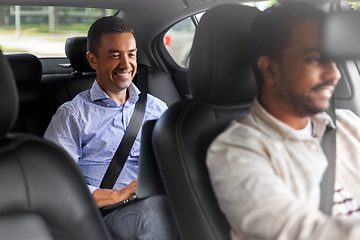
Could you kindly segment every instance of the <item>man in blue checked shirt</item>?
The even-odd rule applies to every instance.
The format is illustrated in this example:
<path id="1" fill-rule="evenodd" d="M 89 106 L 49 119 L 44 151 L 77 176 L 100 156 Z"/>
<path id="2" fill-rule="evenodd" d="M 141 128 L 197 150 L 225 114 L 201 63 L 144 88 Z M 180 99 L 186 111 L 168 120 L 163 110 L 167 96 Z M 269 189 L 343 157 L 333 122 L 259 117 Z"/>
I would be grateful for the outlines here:
<path id="1" fill-rule="evenodd" d="M 96 70 L 97 78 L 90 89 L 79 94 L 71 101 L 64 103 L 57 111 L 53 117 L 43 137 L 64 148 L 78 164 L 82 171 L 98 207 L 108 206 L 121 201 L 135 194 L 140 146 L 140 133 L 135 141 L 128 158 L 113 189 L 100 189 L 99 186 L 106 171 L 128 126 L 134 110 L 135 104 L 139 98 L 140 91 L 132 82 L 137 70 L 137 49 L 133 30 L 121 19 L 117 17 L 105 17 L 98 20 L 90 27 L 87 38 L 88 44 L 87 58 L 91 66 Z M 162 240 L 175 239 L 176 233 L 170 210 L 164 196 L 155 196 L 130 204 L 113 212 L 104 218 L 115 239 L 153 239 Z M 166 103 L 148 94 L 144 120 L 158 119 L 167 109 Z"/>

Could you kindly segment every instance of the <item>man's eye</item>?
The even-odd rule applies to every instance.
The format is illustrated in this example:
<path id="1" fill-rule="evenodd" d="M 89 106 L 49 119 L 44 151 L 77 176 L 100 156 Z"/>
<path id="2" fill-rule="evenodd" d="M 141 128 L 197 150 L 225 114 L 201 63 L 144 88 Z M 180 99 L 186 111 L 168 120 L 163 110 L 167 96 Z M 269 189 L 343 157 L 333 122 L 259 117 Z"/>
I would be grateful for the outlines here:
<path id="1" fill-rule="evenodd" d="M 316 62 L 320 62 L 320 58 L 318 57 L 316 57 L 312 59 L 314 60 L 312 61 Z"/>
<path id="2" fill-rule="evenodd" d="M 319 63 L 321 61 L 320 57 L 311 57 L 306 60 L 310 63 Z"/>
<path id="3" fill-rule="evenodd" d="M 113 59 L 117 59 L 121 56 L 118 54 L 113 54 L 115 55 L 111 55 L 110 58 Z"/>

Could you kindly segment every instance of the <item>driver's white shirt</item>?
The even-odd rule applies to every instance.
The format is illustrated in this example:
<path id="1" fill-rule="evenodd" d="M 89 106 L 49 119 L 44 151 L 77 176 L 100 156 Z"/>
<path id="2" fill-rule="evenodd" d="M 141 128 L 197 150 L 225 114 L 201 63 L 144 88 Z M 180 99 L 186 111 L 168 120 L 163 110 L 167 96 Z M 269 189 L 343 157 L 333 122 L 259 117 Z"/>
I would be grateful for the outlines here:
<path id="1" fill-rule="evenodd" d="M 335 183 L 334 190 L 333 203 L 332 212 L 332 216 L 346 218 L 355 218 L 360 219 L 360 208 L 358 203 L 348 191 L 338 183 L 336 181 Z M 310 118 L 309 119 L 307 125 L 302 129 L 296 131 L 299 133 L 309 137 L 315 137 L 316 133 Z"/>
<path id="2" fill-rule="evenodd" d="M 255 100 L 251 108 L 250 113 L 245 119 L 233 122 L 212 144 L 208 151 L 207 164 L 213 187 L 221 208 L 230 223 L 232 239 L 287 239 L 291 240 L 300 239 L 358 239 L 360 235 L 360 220 L 344 219 L 337 217 L 330 218 L 319 210 L 320 194 L 320 183 L 324 172 L 327 166 L 327 160 L 321 148 L 320 143 L 327 125 L 334 127 L 332 120 L 326 113 L 320 113 L 311 118 L 317 137 L 305 136 L 272 116 Z M 348 110 L 336 110 L 337 119 L 336 172 L 336 183 L 345 188 L 358 204 L 360 200 L 360 118 Z"/>

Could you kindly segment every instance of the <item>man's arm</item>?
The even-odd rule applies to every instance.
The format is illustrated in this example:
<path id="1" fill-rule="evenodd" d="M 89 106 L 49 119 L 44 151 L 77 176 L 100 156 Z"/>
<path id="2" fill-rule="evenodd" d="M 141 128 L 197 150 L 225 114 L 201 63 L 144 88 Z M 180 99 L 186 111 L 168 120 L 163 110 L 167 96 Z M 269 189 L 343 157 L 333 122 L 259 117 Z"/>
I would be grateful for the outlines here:
<path id="1" fill-rule="evenodd" d="M 67 103 L 66 103 L 60 107 L 54 115 L 46 131 L 45 130 L 44 138 L 56 144 L 64 149 L 74 160 L 77 164 L 79 158 L 82 154 L 80 134 L 80 128 L 78 120 L 74 114 L 71 110 L 71 108 L 67 107 Z"/>

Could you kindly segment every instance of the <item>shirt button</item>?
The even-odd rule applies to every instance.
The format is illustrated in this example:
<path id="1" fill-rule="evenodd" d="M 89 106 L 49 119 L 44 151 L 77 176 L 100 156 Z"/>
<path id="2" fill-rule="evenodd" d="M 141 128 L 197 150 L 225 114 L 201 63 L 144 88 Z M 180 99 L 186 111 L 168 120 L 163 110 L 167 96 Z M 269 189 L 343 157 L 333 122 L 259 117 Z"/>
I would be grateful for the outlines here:
<path id="1" fill-rule="evenodd" d="M 317 145 L 315 144 L 310 144 L 310 147 L 309 145 L 310 150 L 314 151 L 317 150 Z"/>

